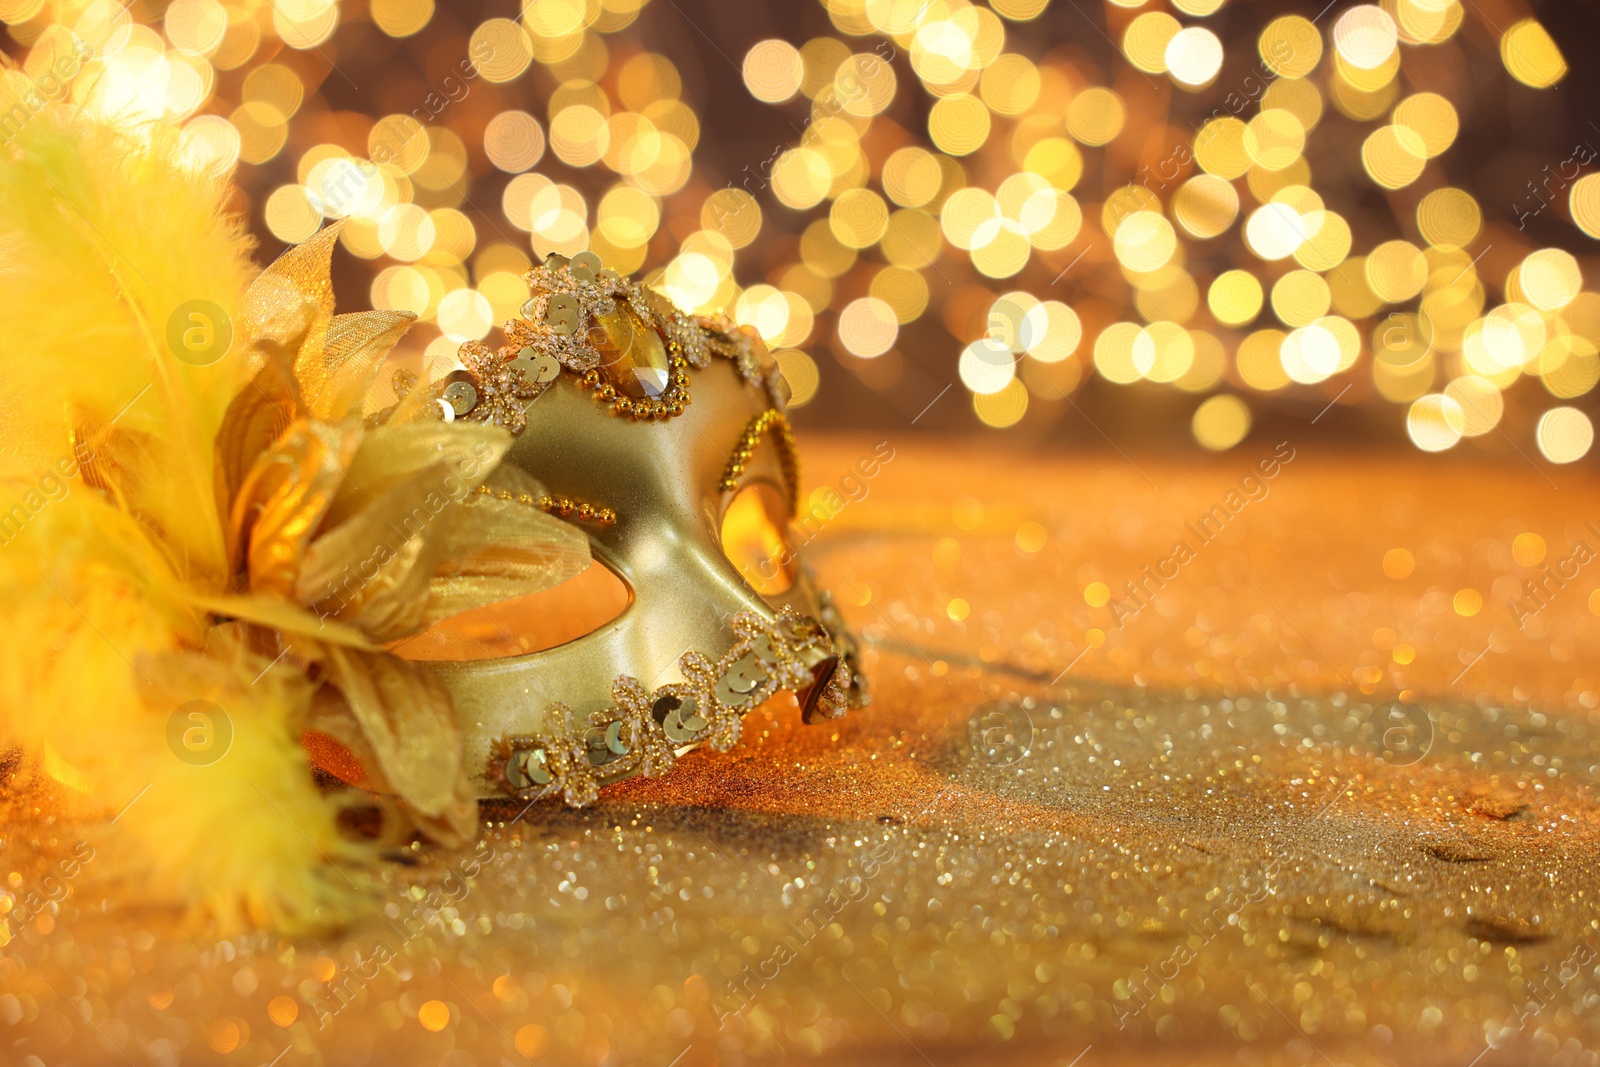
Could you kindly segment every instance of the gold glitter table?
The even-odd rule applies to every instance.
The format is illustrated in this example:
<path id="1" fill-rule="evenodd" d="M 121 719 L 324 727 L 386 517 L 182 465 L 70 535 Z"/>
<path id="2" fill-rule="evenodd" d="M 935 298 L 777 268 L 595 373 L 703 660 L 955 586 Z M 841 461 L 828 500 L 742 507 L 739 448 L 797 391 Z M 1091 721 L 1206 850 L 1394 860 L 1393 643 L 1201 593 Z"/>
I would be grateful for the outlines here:
<path id="1" fill-rule="evenodd" d="M 216 936 L 180 926 L 101 883 L 79 834 L 24 798 L 8 797 L 3 870 L 13 938 L 0 951 L 0 1061 L 9 1064 L 724 1064 L 817 1061 L 836 1064 L 1468 1064 L 1587 1063 L 1600 1036 L 1598 899 L 1600 642 L 1600 499 L 1590 470 L 1475 465 L 1412 455 L 1339 455 L 1330 444 L 1249 441 L 1223 457 L 1184 463 L 1115 455 L 1052 459 L 896 440 L 894 457 L 870 482 L 846 476 L 876 440 L 804 441 L 809 485 L 835 489 L 810 551 L 866 643 L 877 702 L 840 723 L 804 729 L 791 706 L 761 709 L 734 752 L 693 754 L 666 780 L 623 783 L 586 811 L 505 809 L 470 855 L 416 851 L 373 881 L 380 912 L 368 923 L 319 940 Z"/>

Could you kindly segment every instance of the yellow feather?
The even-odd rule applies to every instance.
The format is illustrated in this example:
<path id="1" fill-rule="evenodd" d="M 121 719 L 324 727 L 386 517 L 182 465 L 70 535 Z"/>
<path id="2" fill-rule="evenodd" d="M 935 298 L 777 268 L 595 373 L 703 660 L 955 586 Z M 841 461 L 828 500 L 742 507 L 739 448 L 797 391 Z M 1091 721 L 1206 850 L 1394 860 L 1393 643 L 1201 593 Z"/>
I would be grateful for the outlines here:
<path id="1" fill-rule="evenodd" d="M 299 672 L 241 644 L 218 654 L 207 608 L 232 593 L 215 458 L 217 433 L 229 404 L 258 370 L 237 322 L 252 274 L 249 238 L 226 210 L 226 177 L 185 167 L 172 129 L 121 132 L 52 106 L 6 145 L 0 167 L 0 583 L 10 639 L 0 643 L 0 750 L 22 748 L 25 770 L 71 787 L 55 791 L 67 817 L 98 820 L 97 842 L 111 859 L 101 870 L 146 902 L 179 906 L 228 926 L 257 921 L 288 925 L 337 919 L 349 908 L 371 849 L 349 844 L 337 832 L 338 805 L 315 788 L 299 739 L 311 693 Z M 191 701 L 203 701 L 214 732 L 225 724 L 233 736 L 224 756 L 211 762 L 184 746 Z M 234 349 L 209 364 L 184 343 L 195 310 L 236 332 Z"/>
<path id="2" fill-rule="evenodd" d="M 207 365 L 183 348 L 184 333 L 197 325 L 191 313 L 224 312 L 212 327 L 227 330 L 251 274 L 249 238 L 223 214 L 226 186 L 222 176 L 179 165 L 175 130 L 155 124 L 139 137 L 82 118 L 61 107 L 43 111 L 8 144 L 8 157 L 0 171 L 0 277 L 5 313 L 0 319 L 0 387 L 20 421 L 33 463 L 48 463 L 86 449 L 94 472 L 173 547 L 179 571 L 220 580 L 225 563 L 215 496 L 211 445 L 224 412 L 248 367 L 237 351 Z M 106 451 L 115 452 L 115 463 L 101 461 Z"/>

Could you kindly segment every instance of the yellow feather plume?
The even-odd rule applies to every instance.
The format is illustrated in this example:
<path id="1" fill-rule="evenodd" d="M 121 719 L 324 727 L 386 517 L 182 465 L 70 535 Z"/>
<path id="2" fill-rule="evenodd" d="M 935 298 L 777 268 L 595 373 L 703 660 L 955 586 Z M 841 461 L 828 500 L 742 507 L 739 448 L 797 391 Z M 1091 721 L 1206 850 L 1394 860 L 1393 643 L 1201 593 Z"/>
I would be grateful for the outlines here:
<path id="1" fill-rule="evenodd" d="M 453 844 L 475 832 L 476 814 L 448 692 L 422 668 L 382 651 L 445 616 L 563 581 L 589 564 L 584 535 L 535 509 L 507 507 L 475 493 L 505 453 L 510 438 L 493 426 L 441 423 L 433 403 L 402 404 L 377 423 L 363 421 L 361 400 L 410 318 L 387 312 L 335 317 L 327 272 L 336 232 L 327 229 L 261 273 L 250 265 L 248 238 L 226 212 L 226 176 L 187 168 L 169 127 L 121 131 L 53 106 L 1 148 L 0 175 L 0 593 L 11 637 L 0 645 L 0 756 L 21 752 L 20 786 L 42 783 L 63 815 L 92 824 L 103 871 L 140 902 L 178 905 L 226 926 L 329 923 L 347 915 L 379 846 L 340 833 L 341 795 L 315 786 L 303 741 L 320 737 L 336 748 L 347 779 L 396 798 L 400 824 Z M 424 498 L 434 519 L 414 526 L 388 519 L 414 514 Z"/>
<path id="2" fill-rule="evenodd" d="M 244 645 L 207 649 L 209 619 L 195 596 L 225 594 L 230 578 L 215 467 L 215 439 L 231 400 L 255 371 L 245 359 L 196 356 L 192 329 L 229 331 L 253 273 L 249 239 L 226 213 L 226 178 L 181 166 L 174 132 L 159 126 L 128 134 L 54 108 L 41 114 L 7 146 L 0 172 L 0 462 L 0 602 L 7 604 L 9 639 L 0 646 L 0 744 L 27 754 L 23 773 L 49 773 L 66 816 L 98 817 L 97 847 L 108 860 L 102 870 L 140 901 L 194 907 L 227 925 L 338 920 L 356 895 L 346 876 L 367 858 L 336 831 L 337 805 L 316 789 L 298 741 L 309 686 Z"/>

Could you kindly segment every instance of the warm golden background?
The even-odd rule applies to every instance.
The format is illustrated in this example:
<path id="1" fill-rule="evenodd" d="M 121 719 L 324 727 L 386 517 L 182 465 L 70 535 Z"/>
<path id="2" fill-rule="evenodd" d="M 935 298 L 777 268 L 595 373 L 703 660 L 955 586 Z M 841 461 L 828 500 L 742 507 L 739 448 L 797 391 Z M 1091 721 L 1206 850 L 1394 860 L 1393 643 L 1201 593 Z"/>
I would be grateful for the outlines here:
<path id="1" fill-rule="evenodd" d="M 770 340 L 796 393 L 818 568 L 863 636 L 878 702 L 829 731 L 799 729 L 791 708 L 761 711 L 734 753 L 691 755 L 670 779 L 618 786 L 591 810 L 499 811 L 475 857 L 416 848 L 373 881 L 382 917 L 323 938 L 213 937 L 118 898 L 43 797 L 4 797 L 0 1062 L 24 1064 L 740 1064 L 1421 1064 L 1456 1067 L 1595 1062 L 1600 840 L 1600 569 L 1573 554 L 1600 541 L 1592 443 L 1600 334 L 1597 17 L 1573 0 L 1389 0 L 1377 5 L 1213 0 L 784 0 L 537 0 L 526 6 L 421 0 L 132 3 L 0 0 L 8 54 L 23 71 L 110 115 L 183 124 L 196 166 L 231 166 L 264 261 L 332 218 L 347 218 L 337 275 L 343 307 L 410 308 L 424 319 L 405 343 L 441 366 L 520 307 L 530 258 L 589 247 L 697 309 L 724 309 Z M 1245 501 L 1174 579 L 1147 578 L 1230 492 Z M 896 456 L 862 492 L 852 467 L 886 439 Z M 1285 446 L 1294 457 L 1251 488 L 1241 481 Z M 27 112 L 22 73 L 3 80 Z"/>

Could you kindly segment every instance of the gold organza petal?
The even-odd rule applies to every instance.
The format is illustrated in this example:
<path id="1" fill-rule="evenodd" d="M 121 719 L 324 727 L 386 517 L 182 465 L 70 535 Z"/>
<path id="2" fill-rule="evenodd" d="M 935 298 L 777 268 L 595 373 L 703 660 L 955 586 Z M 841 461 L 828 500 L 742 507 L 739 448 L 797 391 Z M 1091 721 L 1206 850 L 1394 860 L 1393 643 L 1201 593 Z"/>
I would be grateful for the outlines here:
<path id="1" fill-rule="evenodd" d="M 592 563 L 587 536 L 577 528 L 521 502 L 481 496 L 471 504 L 460 509 L 463 514 L 445 531 L 422 626 L 429 626 L 474 608 L 549 589 L 583 572 Z"/>
<path id="2" fill-rule="evenodd" d="M 427 527 L 450 521 L 441 515 L 429 515 L 420 495 L 404 484 L 355 517 L 315 541 L 307 552 L 294 595 L 320 613 L 358 628 L 380 643 L 416 631 L 428 597 L 428 584 L 440 547 L 439 531 Z M 445 501 L 446 510 L 459 506 Z"/>
<path id="3" fill-rule="evenodd" d="M 335 305 L 330 273 L 332 251 L 343 225 L 336 222 L 318 231 L 308 240 L 287 250 L 253 281 L 246 292 L 243 307 L 245 332 L 263 349 L 274 347 L 296 353 L 297 366 L 319 362 Z"/>
<path id="4" fill-rule="evenodd" d="M 326 519 L 329 528 L 341 524 L 377 502 L 403 480 L 418 479 L 409 491 L 421 490 L 424 501 L 430 494 L 441 500 L 463 498 L 487 477 L 510 447 L 510 437 L 504 430 L 487 424 L 433 421 L 399 425 L 385 425 L 367 431 L 349 469 L 349 475 Z"/>
<path id="5" fill-rule="evenodd" d="M 241 309 L 242 331 L 249 340 L 243 377 L 250 382 L 232 401 L 217 434 L 217 485 L 224 502 L 235 499 L 253 464 L 295 420 L 308 414 L 297 369 L 301 364 L 321 366 L 335 308 L 330 273 L 332 251 L 342 225 L 334 222 L 302 244 L 289 249 L 253 280 L 245 293 Z M 235 564 L 243 544 L 232 543 Z"/>
<path id="6" fill-rule="evenodd" d="M 275 598 L 259 596 L 225 596 L 221 597 L 196 597 L 192 603 L 220 618 L 239 620 L 275 631 L 296 646 L 311 649 L 306 642 L 293 640 L 299 638 L 322 643 L 335 644 L 366 651 L 377 651 L 381 648 L 358 629 L 317 610 Z"/>
<path id="7" fill-rule="evenodd" d="M 365 744 L 366 753 L 354 749 L 375 790 L 394 792 L 420 817 L 466 828 L 477 815 L 462 755 L 460 732 L 448 690 L 426 670 L 392 656 L 329 647 L 324 665 L 329 686 L 338 691 Z M 338 738 L 349 746 L 354 738 L 347 732 Z"/>
<path id="8" fill-rule="evenodd" d="M 469 498 L 503 452 L 507 438 L 499 429 L 438 423 L 379 428 L 368 432 L 328 513 L 322 530 L 304 555 L 293 597 L 361 629 L 378 641 L 398 640 L 422 626 L 431 580 L 450 529 L 468 513 L 459 501 Z"/>
<path id="9" fill-rule="evenodd" d="M 232 522 L 237 543 L 245 544 L 250 592 L 293 599 L 307 549 L 325 519 L 362 441 L 359 423 L 340 426 L 303 422 L 297 424 L 253 464 L 234 503 Z"/>
<path id="10" fill-rule="evenodd" d="M 221 515 L 229 515 L 244 482 L 254 465 L 293 424 L 298 406 L 298 390 L 289 368 L 289 360 L 278 352 L 262 366 L 251 383 L 231 400 L 216 439 L 216 487 Z M 226 531 L 229 568 L 236 574 L 242 563 L 245 546 L 239 526 L 231 520 Z"/>
<path id="11" fill-rule="evenodd" d="M 457 847 L 472 839 L 477 827 L 477 804 L 468 780 L 463 775 L 454 799 L 438 814 L 428 816 L 406 802 L 383 772 L 371 742 L 340 690 L 324 685 L 312 699 L 305 724 L 307 748 L 317 767 L 366 792 L 385 815 L 380 839 L 390 847 L 403 847 L 415 830 L 448 847 Z"/>
<path id="12" fill-rule="evenodd" d="M 308 409 L 313 417 L 326 421 L 338 421 L 352 414 L 359 416 L 364 399 L 379 374 L 386 356 L 417 318 L 409 312 L 373 311 L 364 313 L 334 316 L 329 323 L 320 365 L 303 357 L 296 363 L 296 372 Z"/>

